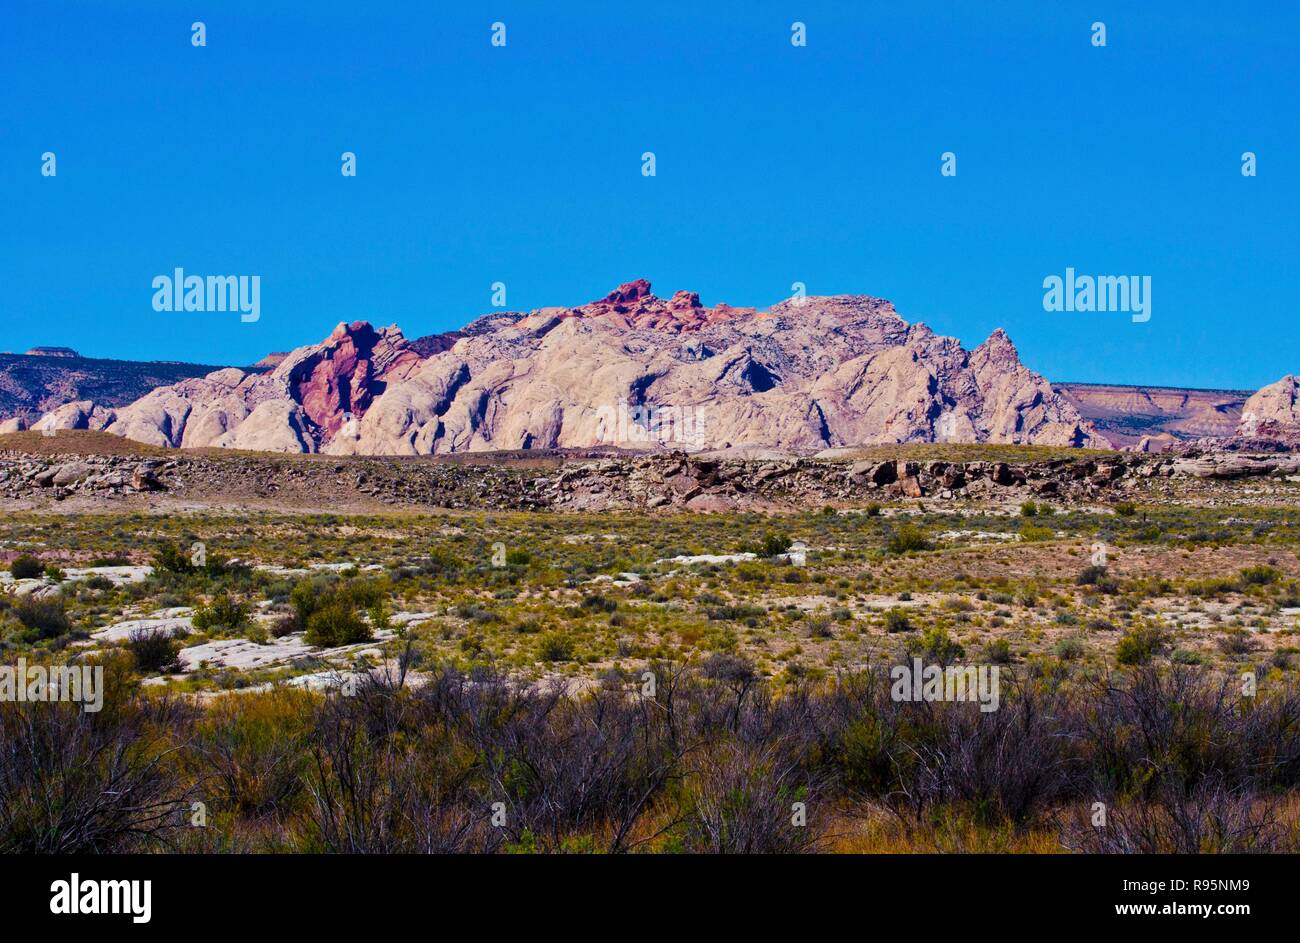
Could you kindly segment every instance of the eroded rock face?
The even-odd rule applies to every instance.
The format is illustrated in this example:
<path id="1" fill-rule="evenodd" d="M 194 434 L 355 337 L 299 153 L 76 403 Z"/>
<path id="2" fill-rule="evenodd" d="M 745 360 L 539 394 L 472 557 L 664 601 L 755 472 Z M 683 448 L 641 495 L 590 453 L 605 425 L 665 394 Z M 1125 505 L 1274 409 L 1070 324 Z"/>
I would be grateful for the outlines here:
<path id="1" fill-rule="evenodd" d="M 1234 434 L 1251 391 L 1198 389 L 1109 384 L 1055 383 L 1052 388 L 1091 422 L 1117 447 L 1133 447 L 1143 451 L 1158 451 L 1172 447 L 1180 441 L 1199 438 L 1225 438 Z"/>
<path id="2" fill-rule="evenodd" d="M 1237 428 L 1237 436 L 1282 440 L 1300 444 L 1300 379 L 1293 375 L 1287 375 L 1278 381 L 1259 390 L 1248 399 L 1243 407 L 1241 420 Z"/>
<path id="3" fill-rule="evenodd" d="M 1015 443 L 1105 447 L 1110 444 L 1040 377 L 1024 367 L 1006 333 L 998 331 L 973 351 L 898 316 L 890 302 L 865 296 L 812 297 L 781 302 L 768 310 L 702 305 L 697 294 L 681 291 L 662 301 L 639 279 L 586 306 L 484 316 L 461 331 L 409 343 L 394 326 L 377 331 L 364 321 L 339 325 L 323 343 L 294 350 L 269 373 L 249 374 L 233 368 L 158 389 L 113 413 L 106 430 L 151 444 L 359 454 L 412 454 L 608 445 L 632 448 L 818 450 L 859 444 L 938 441 Z M 76 414 L 89 424 L 94 405 Z"/>

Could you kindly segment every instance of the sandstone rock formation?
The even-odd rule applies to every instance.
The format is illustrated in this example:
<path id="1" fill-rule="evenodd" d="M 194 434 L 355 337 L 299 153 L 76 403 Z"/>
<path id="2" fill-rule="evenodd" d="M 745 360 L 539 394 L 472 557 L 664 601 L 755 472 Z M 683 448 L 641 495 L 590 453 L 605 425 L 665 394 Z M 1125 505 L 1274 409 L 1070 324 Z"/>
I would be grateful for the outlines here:
<path id="1" fill-rule="evenodd" d="M 1278 381 L 1262 388 L 1250 397 L 1243 407 L 1241 421 L 1237 428 L 1238 435 L 1251 436 L 1276 437 L 1293 436 L 1300 432 L 1300 379 L 1293 375 L 1287 375 Z"/>
<path id="2" fill-rule="evenodd" d="M 394 326 L 377 331 L 366 323 L 339 324 L 324 342 L 294 350 L 269 373 L 246 372 L 237 368 L 227 368 L 156 389 L 128 406 L 108 411 L 86 401 L 66 404 L 43 417 L 34 427 L 41 430 L 76 429 L 101 430 L 153 445 L 172 447 L 214 447 L 283 452 L 313 452 L 366 410 L 389 376 L 401 377 L 421 361 Z"/>
<path id="3" fill-rule="evenodd" d="M 1111 444 L 1042 378 L 1022 365 L 1009 338 L 1000 329 L 972 352 L 921 324 L 907 324 L 887 301 L 865 296 L 811 297 L 784 301 L 764 311 L 721 304 L 706 308 L 695 293 L 679 291 L 666 301 L 653 295 L 649 282 L 638 279 L 585 306 L 487 315 L 456 332 L 408 342 L 394 326 L 377 331 L 364 321 L 339 325 L 323 343 L 295 349 L 266 374 L 227 369 L 155 390 L 128 406 L 109 411 L 87 402 L 46 415 L 39 427 L 98 428 L 154 445 L 359 454 L 423 454 L 491 450 L 611 446 L 633 448 L 818 450 L 863 444 L 937 441 L 990 442 L 1106 447 Z"/>

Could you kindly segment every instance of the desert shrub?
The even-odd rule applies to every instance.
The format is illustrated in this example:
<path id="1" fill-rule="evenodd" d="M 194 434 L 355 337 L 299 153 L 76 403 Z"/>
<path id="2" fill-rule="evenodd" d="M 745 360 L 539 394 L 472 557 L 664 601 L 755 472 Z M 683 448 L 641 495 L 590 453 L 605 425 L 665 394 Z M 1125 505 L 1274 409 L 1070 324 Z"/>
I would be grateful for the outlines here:
<path id="1" fill-rule="evenodd" d="M 192 762 L 199 775 L 216 787 L 215 796 L 218 809 L 253 818 L 284 814 L 303 791 L 303 779 L 310 756 L 307 745 L 315 719 L 316 697 L 301 689 L 282 687 L 263 692 L 218 698 L 196 724 Z"/>
<path id="2" fill-rule="evenodd" d="M 1136 507 L 1133 503 L 1127 502 L 1122 502 L 1114 506 L 1115 513 L 1122 517 L 1133 517 L 1136 513 Z"/>
<path id="3" fill-rule="evenodd" d="M 887 552 L 898 555 L 932 549 L 932 544 L 922 529 L 916 525 L 909 523 L 904 523 L 894 530 L 887 542 L 886 547 Z"/>
<path id="4" fill-rule="evenodd" d="M 27 630 L 35 635 L 36 639 L 45 639 L 57 637 L 71 631 L 72 625 L 66 611 L 65 604 L 61 598 L 46 598 L 36 599 L 29 596 L 24 598 L 14 606 L 13 613 Z"/>
<path id="5" fill-rule="evenodd" d="M 208 631 L 214 629 L 233 631 L 241 628 L 249 622 L 249 607 L 233 599 L 224 592 L 214 597 L 208 605 L 199 607 L 192 618 L 194 628 L 201 631 Z"/>
<path id="6" fill-rule="evenodd" d="M 512 566 L 526 566 L 530 564 L 532 559 L 530 553 L 521 549 L 512 549 L 507 551 L 506 556 L 506 564 Z"/>
<path id="7" fill-rule="evenodd" d="M 907 654 L 914 656 L 920 656 L 945 665 L 964 655 L 964 647 L 950 636 L 947 630 L 938 626 L 932 626 L 924 631 L 920 636 L 909 639 L 906 646 Z"/>
<path id="8" fill-rule="evenodd" d="M 153 564 L 156 570 L 177 574 L 186 574 L 193 573 L 196 568 L 189 555 L 176 545 L 171 543 L 163 543 L 159 547 L 154 556 Z"/>
<path id="9" fill-rule="evenodd" d="M 1240 571 L 1241 581 L 1247 585 L 1265 585 L 1273 583 L 1280 578 L 1282 574 L 1277 568 L 1267 565 L 1258 565 L 1245 568 Z"/>
<path id="10" fill-rule="evenodd" d="M 112 567 L 127 566 L 131 565 L 130 559 L 123 555 L 112 555 L 93 558 L 88 565 L 91 567 Z"/>
<path id="11" fill-rule="evenodd" d="M 368 641 L 372 638 L 374 626 L 364 621 L 358 613 L 362 610 L 374 610 L 385 603 L 384 583 L 368 580 L 354 580 L 339 585 L 308 579 L 297 583 L 289 596 L 297 624 L 305 629 L 304 640 L 309 644 L 322 647 L 334 647 Z M 499 617 L 491 613 L 493 620 L 499 621 Z"/>
<path id="12" fill-rule="evenodd" d="M 1056 657 L 1064 661 L 1074 660 L 1082 656 L 1084 652 L 1084 644 L 1080 639 L 1073 637 L 1067 637 L 1058 641 L 1054 647 L 1053 651 Z"/>
<path id="13" fill-rule="evenodd" d="M 738 604 L 720 606 L 709 609 L 706 614 L 709 619 L 715 621 L 743 621 L 759 619 L 766 615 L 766 610 L 760 607 L 749 605 Z"/>
<path id="14" fill-rule="evenodd" d="M 1265 853 L 1289 850 L 1286 833 L 1279 823 L 1272 803 L 1262 802 L 1257 791 L 1247 784 L 1229 785 L 1221 775 L 1203 779 L 1188 789 L 1162 781 L 1149 799 L 1108 803 L 1106 827 L 1100 828 L 1079 818 L 1065 834 L 1065 844 L 1073 850 L 1097 854 L 1196 854 Z"/>
<path id="15" fill-rule="evenodd" d="M 770 854 L 814 851 L 823 840 L 825 831 L 820 814 L 823 803 L 812 801 L 805 772 L 784 755 L 780 745 L 722 744 L 701 755 L 693 766 L 687 787 L 688 816 L 685 824 L 684 847 L 688 852 Z M 806 823 L 796 825 L 791 812 L 793 802 L 802 801 Z"/>
<path id="16" fill-rule="evenodd" d="M 271 623 L 270 632 L 271 637 L 281 638 L 303 629 L 299 622 L 295 613 L 288 613 L 277 618 Z"/>
<path id="17" fill-rule="evenodd" d="M 1075 581 L 1077 585 L 1085 586 L 1090 585 L 1097 585 L 1107 577 L 1107 567 L 1098 565 L 1090 565 L 1079 573 Z"/>
<path id="18" fill-rule="evenodd" d="M 44 570 L 44 566 L 38 558 L 30 555 L 20 555 L 11 562 L 9 568 L 13 579 L 34 579 L 40 577 Z"/>
<path id="19" fill-rule="evenodd" d="M 74 703 L 53 703 L 38 711 L 23 704 L 0 701 L 0 853 L 49 854 L 109 854 L 165 849 L 182 827 L 181 811 L 188 808 L 190 799 L 175 763 L 158 761 L 177 742 L 185 741 L 194 710 L 167 698 L 138 698 L 127 694 L 117 677 L 119 668 L 106 664 L 103 710 L 89 713 Z"/>
<path id="20" fill-rule="evenodd" d="M 491 624 L 502 621 L 501 616 L 494 612 L 476 603 L 471 603 L 455 607 L 454 611 L 457 616 L 482 625 Z"/>
<path id="21" fill-rule="evenodd" d="M 1116 659 L 1122 665 L 1140 665 L 1148 663 L 1162 649 L 1164 642 L 1164 635 L 1157 627 L 1143 626 L 1129 630 L 1119 639 L 1116 649 Z"/>
<path id="22" fill-rule="evenodd" d="M 807 628 L 809 638 L 822 639 L 828 639 L 835 638 L 830 619 L 823 617 L 817 617 L 809 620 Z"/>
<path id="23" fill-rule="evenodd" d="M 181 644 L 168 632 L 139 627 L 131 632 L 127 642 L 127 647 L 131 654 L 138 671 L 151 673 L 172 671 L 179 667 L 178 655 Z"/>
<path id="24" fill-rule="evenodd" d="M 315 608 L 307 618 L 304 639 L 310 645 L 322 647 L 334 647 L 368 641 L 372 637 L 371 628 L 360 616 L 351 600 L 338 596 L 334 596 Z"/>
<path id="25" fill-rule="evenodd" d="M 1051 539 L 1055 534 L 1050 528 L 1032 524 L 1027 521 L 1021 525 L 1018 532 L 1022 540 L 1030 542 L 1037 542 Z"/>
<path id="26" fill-rule="evenodd" d="M 886 632 L 891 633 L 908 632 L 914 629 L 905 609 L 895 607 L 886 611 L 884 619 L 884 625 Z"/>
<path id="27" fill-rule="evenodd" d="M 45 578 L 55 583 L 62 583 L 66 578 L 66 574 L 64 570 L 55 564 L 50 564 L 45 567 L 44 572 Z"/>
<path id="28" fill-rule="evenodd" d="M 1243 700 L 1236 680 L 1177 665 L 1167 668 L 1149 666 L 1133 668 L 1124 679 L 1104 676 L 1088 680 L 1088 709 L 1074 714 L 1086 771 L 1079 784 L 1083 793 L 1106 803 L 1110 818 L 1107 828 L 1071 833 L 1066 845 L 1089 851 L 1167 852 L 1190 853 L 1276 850 L 1279 839 L 1269 791 L 1293 788 L 1300 778 L 1300 732 L 1295 729 L 1295 712 L 1300 706 L 1300 693 L 1294 686 Z"/>
<path id="29" fill-rule="evenodd" d="M 618 605 L 617 601 L 598 594 L 585 597 L 580 604 L 583 609 L 591 610 L 601 612 L 612 613 L 618 609 Z"/>
<path id="30" fill-rule="evenodd" d="M 1203 597 L 1210 597 L 1239 592 L 1242 587 L 1239 582 L 1231 578 L 1218 577 L 1201 580 L 1188 581 L 1187 590 L 1192 595 Z"/>
<path id="31" fill-rule="evenodd" d="M 1003 665 L 1010 664 L 1012 660 L 1012 654 L 1010 644 L 1007 639 L 994 639 L 984 647 L 983 656 L 984 660 L 993 664 Z"/>
<path id="32" fill-rule="evenodd" d="M 1259 648 L 1259 642 L 1252 634 L 1243 629 L 1236 629 L 1225 633 L 1216 639 L 1216 644 L 1220 651 L 1229 655 L 1242 655 L 1247 654 Z"/>
<path id="33" fill-rule="evenodd" d="M 776 534 L 767 534 L 764 539 L 762 546 L 760 555 L 766 557 L 773 557 L 788 552 L 792 544 L 791 540 L 788 536 Z"/>
<path id="34" fill-rule="evenodd" d="M 558 632 L 547 632 L 540 637 L 538 647 L 538 656 L 540 660 L 549 663 L 570 661 L 574 659 L 575 648 L 574 641 L 569 635 Z"/>
<path id="35" fill-rule="evenodd" d="M 1031 518 L 1037 516 L 1039 510 L 1037 504 L 1032 501 L 1027 501 L 1020 506 L 1020 513 L 1022 517 Z"/>

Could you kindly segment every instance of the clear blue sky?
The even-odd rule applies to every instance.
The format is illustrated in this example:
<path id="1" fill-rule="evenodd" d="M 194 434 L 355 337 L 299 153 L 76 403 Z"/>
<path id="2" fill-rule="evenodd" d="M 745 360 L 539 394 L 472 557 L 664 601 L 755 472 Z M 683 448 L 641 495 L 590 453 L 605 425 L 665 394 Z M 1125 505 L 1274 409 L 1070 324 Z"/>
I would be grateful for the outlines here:
<path id="1" fill-rule="evenodd" d="M 505 281 L 511 310 L 585 302 L 636 276 L 651 278 L 659 294 L 696 289 L 706 302 L 769 306 L 802 280 L 811 294 L 868 293 L 892 299 L 903 316 L 976 345 L 996 327 L 1007 328 L 1028 365 L 1053 379 L 1253 388 L 1300 369 L 1296 251 L 1300 241 L 1300 14 L 1293 3 L 1130 2 L 709 2 L 356 2 L 8 0 L 0 9 L 0 276 L 4 350 L 63 344 L 97 356 L 240 363 L 321 338 L 341 319 L 399 323 L 410 337 L 452 328 L 490 310 L 490 284 Z M 260 274 L 262 320 L 250 325 L 229 314 L 155 313 L 150 281 L 180 265 L 193 274 Z M 1081 273 L 1152 275 L 1152 320 L 1134 325 L 1126 314 L 1044 313 L 1042 279 L 1072 266 Z M 190 46 L 191 21 L 207 23 L 208 47 Z M 1240 175 L 1241 152 L 1258 153 L 1258 177 Z M 358 154 L 358 177 L 340 176 L 341 152 Z M 790 45 L 791 21 L 807 23 L 808 47 Z M 507 23 L 507 47 L 489 45 L 492 21 Z M 57 153 L 58 177 L 40 176 L 42 152 Z M 1107 48 L 1090 45 L 1092 21 L 1107 23 Z M 939 175 L 942 152 L 957 153 L 958 176 Z M 642 177 L 640 154 L 655 151 L 658 176 Z"/>

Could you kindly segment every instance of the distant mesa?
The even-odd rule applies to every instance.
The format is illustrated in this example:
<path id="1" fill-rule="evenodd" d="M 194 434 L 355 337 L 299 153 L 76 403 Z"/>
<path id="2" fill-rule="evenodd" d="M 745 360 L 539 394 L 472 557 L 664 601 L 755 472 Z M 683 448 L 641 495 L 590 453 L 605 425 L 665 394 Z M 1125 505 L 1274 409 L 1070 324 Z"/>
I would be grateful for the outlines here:
<path id="1" fill-rule="evenodd" d="M 30 349 L 25 352 L 25 356 L 31 356 L 54 357 L 71 359 L 80 358 L 80 354 L 72 348 L 59 346 L 38 346 Z"/>
<path id="2" fill-rule="evenodd" d="M 251 365 L 250 370 L 256 371 L 273 369 L 289 356 L 289 352 L 274 352 L 270 353 L 255 363 Z"/>

